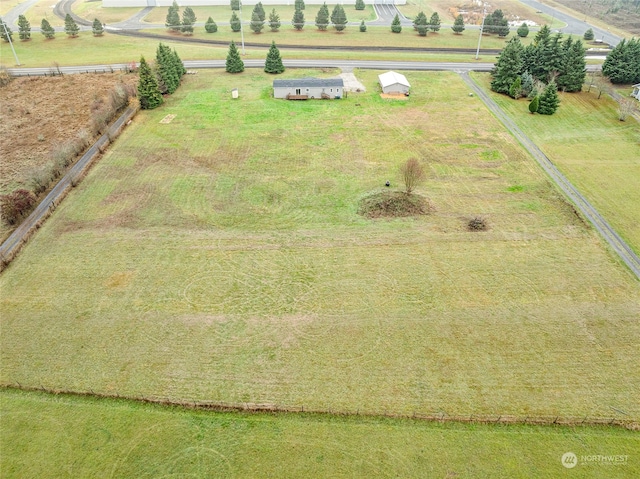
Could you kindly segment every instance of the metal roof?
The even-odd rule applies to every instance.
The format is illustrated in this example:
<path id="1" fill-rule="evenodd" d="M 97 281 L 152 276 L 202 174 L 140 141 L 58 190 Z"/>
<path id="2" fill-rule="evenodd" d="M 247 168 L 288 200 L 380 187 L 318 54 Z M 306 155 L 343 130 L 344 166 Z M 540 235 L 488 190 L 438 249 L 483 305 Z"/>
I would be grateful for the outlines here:
<path id="1" fill-rule="evenodd" d="M 279 79 L 273 80 L 273 87 L 283 87 L 287 88 L 296 87 L 343 87 L 344 83 L 342 78 L 328 78 L 324 79 L 309 77 L 296 79 Z"/>
<path id="2" fill-rule="evenodd" d="M 394 71 L 390 71 L 379 75 L 379 82 L 383 88 L 395 84 L 400 84 L 410 88 L 410 85 L 405 76 Z"/>

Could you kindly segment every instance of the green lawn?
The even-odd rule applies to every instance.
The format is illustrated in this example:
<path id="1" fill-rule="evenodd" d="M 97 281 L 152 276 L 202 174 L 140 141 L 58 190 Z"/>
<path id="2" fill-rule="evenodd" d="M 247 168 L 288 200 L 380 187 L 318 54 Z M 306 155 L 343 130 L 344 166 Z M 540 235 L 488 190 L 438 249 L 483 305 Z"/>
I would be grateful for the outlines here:
<path id="1" fill-rule="evenodd" d="M 89 21 L 93 21 L 96 17 L 103 23 L 111 24 L 123 21 L 133 16 L 143 9 L 140 7 L 110 7 L 104 8 L 101 1 L 89 0 L 80 1 L 78 0 L 72 4 L 73 13 Z"/>
<path id="2" fill-rule="evenodd" d="M 162 109 L 141 113 L 80 186 L 73 191 L 0 278 L 2 321 L 2 382 L 85 391 L 220 401 L 273 403 L 323 409 L 478 414 L 588 416 L 640 418 L 638 401 L 640 287 L 590 228 L 584 226 L 531 160 L 454 73 L 407 73 L 414 90 L 408 102 L 383 101 L 376 92 L 376 72 L 356 72 L 369 91 L 340 101 L 290 102 L 270 99 L 272 77 L 255 70 L 234 76 L 211 70 L 192 75 Z M 398 165 L 413 156 L 421 158 L 430 173 L 427 183 L 417 191 L 431 200 L 436 211 L 425 218 L 367 221 L 356 213 L 360 197 L 380 190 L 387 179 L 399 188 Z M 465 223 L 473 214 L 486 217 L 491 229 L 483 233 L 466 232 Z M 289 70 L 284 77 L 337 73 Z M 167 114 L 177 115 L 169 125 L 158 123 Z M 239 88 L 240 100 L 231 100 L 230 88 Z"/>
<path id="3" fill-rule="evenodd" d="M 632 116 L 624 122 L 619 121 L 617 113 L 618 104 L 605 94 L 599 100 L 596 88 L 589 92 L 560 94 L 561 103 L 557 113 L 551 116 L 532 115 L 528 113 L 528 100 L 514 101 L 503 95 L 491 94 L 494 99 L 534 141 L 625 239 L 636 252 L 640 253 L 640 126 Z M 489 75 L 475 74 L 475 78 L 489 91 Z"/>
<path id="4" fill-rule="evenodd" d="M 241 414 L 189 411 L 117 400 L 100 400 L 4 390 L 0 392 L 1 455 L 0 460 L 4 478 L 111 477 L 115 478 L 178 477 L 267 477 L 290 478 L 315 477 L 395 477 L 412 478 L 435 477 L 476 478 L 508 477 L 515 478 L 627 478 L 640 476 L 640 436 L 635 432 L 617 428 L 506 426 L 467 425 L 378 418 L 350 418 L 302 414 Z M 622 456 L 615 467 L 581 458 L 598 454 Z M 565 469 L 560 461 L 565 452 L 574 452 L 579 462 L 575 469 Z"/>

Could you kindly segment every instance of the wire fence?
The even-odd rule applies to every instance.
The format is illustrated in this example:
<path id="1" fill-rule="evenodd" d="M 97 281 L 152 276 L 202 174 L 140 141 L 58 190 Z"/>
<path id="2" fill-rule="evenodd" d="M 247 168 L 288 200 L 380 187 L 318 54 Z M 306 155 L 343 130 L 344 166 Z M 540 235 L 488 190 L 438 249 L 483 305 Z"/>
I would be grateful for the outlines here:
<path id="1" fill-rule="evenodd" d="M 524 416 L 505 414 L 499 415 L 477 414 L 449 414 L 443 411 L 436 412 L 414 411 L 410 413 L 393 411 L 386 409 L 365 408 L 351 409 L 307 407 L 303 405 L 283 405 L 271 403 L 233 402 L 179 399 L 162 396 L 138 396 L 89 390 L 85 391 L 73 391 L 42 386 L 26 386 L 19 383 L 2 384 L 0 387 L 24 391 L 38 392 L 75 397 L 88 397 L 102 399 L 114 399 L 165 406 L 178 407 L 188 409 L 221 412 L 237 412 L 263 414 L 302 414 L 370 418 L 384 418 L 425 421 L 430 422 L 443 422 L 474 424 L 553 426 L 575 427 L 604 426 L 617 427 L 640 432 L 640 421 L 612 416 L 586 416 L 582 417 L 562 416 L 548 416 L 536 415 Z"/>

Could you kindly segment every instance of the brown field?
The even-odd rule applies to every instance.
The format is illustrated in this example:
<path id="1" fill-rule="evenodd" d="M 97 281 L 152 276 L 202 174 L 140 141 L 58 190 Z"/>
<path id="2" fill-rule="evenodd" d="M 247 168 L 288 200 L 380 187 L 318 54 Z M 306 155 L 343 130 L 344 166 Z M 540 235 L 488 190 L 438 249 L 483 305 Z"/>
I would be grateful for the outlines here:
<path id="1" fill-rule="evenodd" d="M 587 16 L 598 19 L 606 23 L 627 31 L 633 34 L 640 34 L 640 6 L 636 3 L 634 7 L 631 1 L 622 2 L 618 0 L 601 0 L 595 1 L 591 0 L 587 1 L 583 0 L 555 0 L 560 4 Z"/>

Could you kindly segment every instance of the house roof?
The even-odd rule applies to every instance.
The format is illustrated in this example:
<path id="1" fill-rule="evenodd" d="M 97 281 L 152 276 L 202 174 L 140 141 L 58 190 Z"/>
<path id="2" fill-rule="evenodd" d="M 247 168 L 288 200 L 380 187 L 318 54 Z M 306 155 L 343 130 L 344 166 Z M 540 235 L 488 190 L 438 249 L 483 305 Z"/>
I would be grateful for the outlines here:
<path id="1" fill-rule="evenodd" d="M 273 88 L 282 87 L 288 88 L 295 87 L 343 87 L 344 83 L 342 78 L 327 78 L 325 79 L 309 77 L 297 79 L 285 79 L 287 80 L 279 79 L 273 80 Z"/>
<path id="2" fill-rule="evenodd" d="M 390 71 L 379 75 L 379 82 L 383 88 L 395 84 L 400 84 L 410 88 L 410 84 L 404 75 L 398 73 L 393 71 Z"/>

